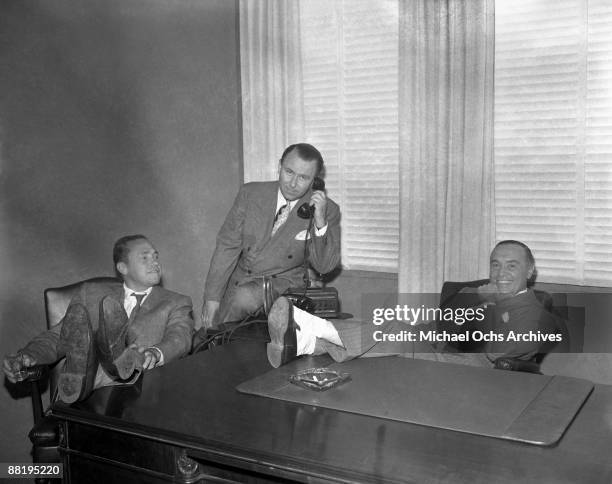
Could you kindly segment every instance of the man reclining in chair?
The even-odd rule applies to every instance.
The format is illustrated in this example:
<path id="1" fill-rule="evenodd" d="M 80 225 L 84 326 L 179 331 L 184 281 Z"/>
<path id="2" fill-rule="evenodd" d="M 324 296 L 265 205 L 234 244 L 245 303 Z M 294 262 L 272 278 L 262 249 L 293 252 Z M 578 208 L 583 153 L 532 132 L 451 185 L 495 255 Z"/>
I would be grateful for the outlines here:
<path id="1" fill-rule="evenodd" d="M 160 287 L 162 271 L 157 251 L 144 235 L 131 235 L 120 238 L 114 245 L 113 258 L 116 270 L 124 282 L 94 283 L 83 284 L 78 294 L 72 299 L 60 324 L 37 336 L 15 355 L 9 355 L 4 360 L 3 369 L 10 382 L 16 382 L 20 371 L 30 366 L 52 364 L 64 357 L 66 359 L 58 380 L 58 397 L 67 404 L 86 398 L 94 388 L 112 384 L 116 381 L 129 382 L 135 381 L 141 371 L 162 365 L 185 355 L 190 351 L 194 327 L 191 298 Z"/>
<path id="2" fill-rule="evenodd" d="M 531 289 L 527 289 L 527 282 L 534 275 L 535 261 L 529 248 L 519 241 L 503 241 L 496 245 L 490 256 L 490 278 L 489 283 L 477 288 L 461 291 L 449 305 L 456 307 L 482 306 L 484 317 L 480 331 L 501 335 L 498 341 L 487 343 L 469 353 L 461 353 L 454 349 L 445 347 L 440 349 L 428 344 L 420 346 L 423 352 L 413 356 L 443 361 L 491 368 L 498 357 L 506 357 L 529 361 L 537 354 L 547 351 L 561 338 L 562 323 L 542 306 Z M 319 354 L 327 352 L 337 361 L 343 361 L 360 356 L 380 356 L 371 340 L 363 341 L 364 332 L 361 324 L 349 321 L 332 322 L 317 317 L 292 306 L 286 298 L 280 297 L 274 304 L 270 312 L 268 324 L 271 340 L 267 350 L 269 361 L 273 367 L 279 367 L 301 354 Z M 510 330 L 519 335 L 536 334 L 538 338 L 527 338 L 523 341 L 515 341 L 508 337 Z M 397 330 L 400 323 L 392 322 L 385 327 L 385 331 Z M 451 323 L 460 331 L 471 331 Z"/>

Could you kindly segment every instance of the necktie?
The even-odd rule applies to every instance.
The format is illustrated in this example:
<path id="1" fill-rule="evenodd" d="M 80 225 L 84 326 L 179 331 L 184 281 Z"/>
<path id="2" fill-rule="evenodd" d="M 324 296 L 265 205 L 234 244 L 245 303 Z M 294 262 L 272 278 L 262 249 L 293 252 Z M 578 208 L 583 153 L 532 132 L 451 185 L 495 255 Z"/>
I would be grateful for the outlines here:
<path id="1" fill-rule="evenodd" d="M 133 293 L 129 296 L 132 296 L 136 298 L 136 304 L 132 310 L 129 317 L 129 322 L 131 323 L 135 318 L 139 312 L 140 310 L 142 301 L 146 294 L 139 294 Z"/>
<path id="2" fill-rule="evenodd" d="M 279 210 L 275 218 L 274 223 L 272 230 L 272 237 L 278 230 L 287 220 L 291 209 L 289 204 L 284 204 Z"/>

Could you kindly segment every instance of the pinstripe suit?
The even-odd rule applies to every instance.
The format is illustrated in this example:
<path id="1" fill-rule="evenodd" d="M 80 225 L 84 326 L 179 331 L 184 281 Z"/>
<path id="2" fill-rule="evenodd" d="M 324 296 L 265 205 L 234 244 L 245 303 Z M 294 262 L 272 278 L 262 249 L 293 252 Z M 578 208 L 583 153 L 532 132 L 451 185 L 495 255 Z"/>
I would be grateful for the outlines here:
<path id="1" fill-rule="evenodd" d="M 204 301 L 221 301 L 219 316 L 220 322 L 240 319 L 263 304 L 263 292 L 261 283 L 264 276 L 269 277 L 276 296 L 291 286 L 302 286 L 304 250 L 304 237 L 310 221 L 297 217 L 297 208 L 310 200 L 313 190 L 308 190 L 293 208 L 287 220 L 272 237 L 271 233 L 277 205 L 278 181 L 247 183 L 241 188 L 227 217 L 217 236 L 217 244 L 210 266 L 206 282 L 204 296 Z M 312 237 L 308 252 L 309 262 L 315 270 L 321 273 L 328 273 L 336 267 L 340 260 L 340 213 L 338 204 L 327 198 L 327 230 L 325 235 Z M 247 302 L 236 297 L 240 291 L 248 293 L 251 299 Z"/>

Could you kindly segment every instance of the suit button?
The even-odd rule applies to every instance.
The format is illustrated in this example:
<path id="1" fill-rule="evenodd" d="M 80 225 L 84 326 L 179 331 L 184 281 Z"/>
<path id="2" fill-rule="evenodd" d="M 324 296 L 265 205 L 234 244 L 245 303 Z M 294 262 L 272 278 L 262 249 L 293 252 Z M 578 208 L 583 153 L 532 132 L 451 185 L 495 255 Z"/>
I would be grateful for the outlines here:
<path id="1" fill-rule="evenodd" d="M 247 270 L 247 274 L 251 275 L 250 274 L 253 272 L 251 270 Z"/>
<path id="2" fill-rule="evenodd" d="M 247 251 L 250 251 L 250 247 L 247 247 Z"/>
<path id="3" fill-rule="evenodd" d="M 288 259 L 292 259 L 293 257 L 294 256 L 290 254 L 289 256 L 288 254 Z"/>

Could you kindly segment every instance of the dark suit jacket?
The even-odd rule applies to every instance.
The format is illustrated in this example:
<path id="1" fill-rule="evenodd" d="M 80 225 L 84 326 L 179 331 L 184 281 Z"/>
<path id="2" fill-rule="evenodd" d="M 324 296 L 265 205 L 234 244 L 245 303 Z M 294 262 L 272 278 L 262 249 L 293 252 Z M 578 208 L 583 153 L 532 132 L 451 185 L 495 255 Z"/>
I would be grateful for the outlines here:
<path id="1" fill-rule="evenodd" d="M 163 352 L 165 364 L 190 352 L 194 327 L 191 298 L 168 290 L 156 285 L 149 295 L 143 302 L 139 313 L 130 325 L 128 337 L 129 341 L 145 347 L 156 346 Z M 123 308 L 124 293 L 123 284 L 119 282 L 87 283 L 82 286 L 79 294 L 74 297 L 71 302 L 80 302 L 86 307 L 90 316 L 93 331 L 97 331 L 99 318 L 99 302 L 105 296 L 109 295 L 118 300 Z M 51 329 L 35 337 L 23 350 L 37 359 L 38 363 L 45 364 L 53 363 L 66 355 L 58 351 L 58 345 L 61 328 L 61 323 Z"/>
<path id="2" fill-rule="evenodd" d="M 278 182 L 256 182 L 246 184 L 241 188 L 225 221 L 218 234 L 216 247 L 207 277 L 204 298 L 208 300 L 221 301 L 228 283 L 238 285 L 266 276 L 272 276 L 274 288 L 281 293 L 289 286 L 302 286 L 302 268 L 304 249 L 304 237 L 310 221 L 297 217 L 297 210 L 300 205 L 309 201 L 312 194 L 310 190 L 297 202 L 284 225 L 271 237 L 271 233 L 277 204 Z M 328 227 L 324 236 L 313 236 L 309 245 L 309 261 L 313 268 L 320 273 L 328 273 L 336 267 L 340 260 L 340 212 L 337 204 L 328 198 L 326 216 Z"/>
<path id="3" fill-rule="evenodd" d="M 558 346 L 556 342 L 534 340 L 530 341 L 515 341 L 509 338 L 509 333 L 520 334 L 527 334 L 540 332 L 547 335 L 560 334 L 564 335 L 564 322 L 547 310 L 531 288 L 524 293 L 488 306 L 484 311 L 484 317 L 483 321 L 473 320 L 458 324 L 452 320 L 437 322 L 437 330 L 449 333 L 464 333 L 471 336 L 468 342 L 450 343 L 446 346 L 446 350 L 457 350 L 461 352 L 476 352 L 485 351 L 491 353 L 502 354 L 508 357 L 529 360 L 539 353 L 549 352 L 551 348 Z M 441 309 L 460 309 L 475 308 L 482 304 L 474 286 L 464 285 L 464 287 L 472 287 L 473 291 L 464 293 L 458 292 L 442 300 Z M 499 336 L 501 340 L 491 342 L 474 340 L 473 336 L 475 332 L 492 332 Z M 566 343 L 563 338 L 560 344 Z"/>

